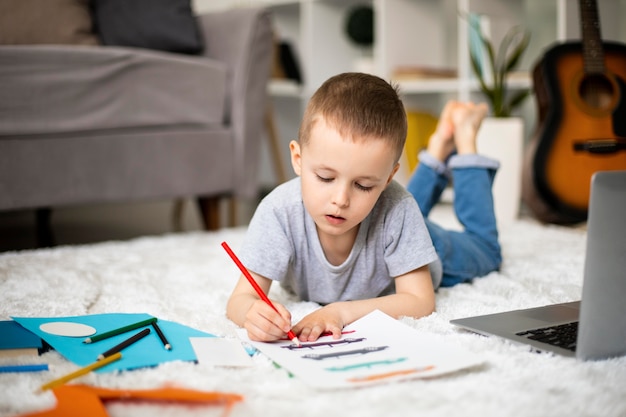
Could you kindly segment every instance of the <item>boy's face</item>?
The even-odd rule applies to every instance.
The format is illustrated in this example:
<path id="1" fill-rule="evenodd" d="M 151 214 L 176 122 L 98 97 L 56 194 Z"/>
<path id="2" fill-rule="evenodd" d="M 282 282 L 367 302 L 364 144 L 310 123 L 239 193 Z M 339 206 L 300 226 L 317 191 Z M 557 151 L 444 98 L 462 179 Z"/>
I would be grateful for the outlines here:
<path id="1" fill-rule="evenodd" d="M 387 141 L 373 139 L 354 142 L 351 138 L 342 137 L 335 129 L 328 126 L 323 118 L 319 118 L 311 130 L 309 142 L 302 147 L 294 140 L 290 145 L 292 163 L 295 173 L 301 177 L 303 204 L 315 222 L 321 238 L 333 236 L 339 237 L 349 234 L 354 237 L 358 226 L 370 212 L 380 195 L 391 180 L 399 166 L 395 161 L 395 153 Z"/>

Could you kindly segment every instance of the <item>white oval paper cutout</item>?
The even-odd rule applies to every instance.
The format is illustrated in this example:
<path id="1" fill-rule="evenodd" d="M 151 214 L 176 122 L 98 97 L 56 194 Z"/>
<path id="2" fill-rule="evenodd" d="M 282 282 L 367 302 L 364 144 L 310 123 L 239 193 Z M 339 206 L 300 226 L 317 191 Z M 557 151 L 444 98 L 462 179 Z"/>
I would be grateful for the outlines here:
<path id="1" fill-rule="evenodd" d="M 50 334 L 61 336 L 78 337 L 84 337 L 92 335 L 96 333 L 96 329 L 91 326 L 79 323 L 71 322 L 48 322 L 40 325 L 40 330 Z"/>

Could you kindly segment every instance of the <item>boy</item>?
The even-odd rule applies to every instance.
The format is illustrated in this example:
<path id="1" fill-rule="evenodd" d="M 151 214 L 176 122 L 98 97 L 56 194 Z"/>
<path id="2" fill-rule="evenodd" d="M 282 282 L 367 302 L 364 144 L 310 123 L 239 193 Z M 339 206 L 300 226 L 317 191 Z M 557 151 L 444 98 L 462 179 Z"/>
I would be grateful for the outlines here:
<path id="1" fill-rule="evenodd" d="M 240 252 L 242 261 L 267 294 L 273 279 L 302 299 L 319 303 L 322 307 L 305 317 L 292 329 L 302 341 L 314 341 L 325 331 L 339 339 L 343 327 L 376 309 L 395 317 L 405 316 L 420 317 L 433 313 L 435 304 L 434 288 L 441 280 L 441 266 L 415 198 L 392 179 L 398 169 L 406 135 L 406 114 L 396 89 L 380 78 L 368 74 L 346 73 L 330 78 L 313 95 L 303 117 L 298 140 L 290 143 L 292 167 L 299 177 L 279 186 L 261 202 L 250 223 L 246 240 Z M 291 326 L 291 315 L 281 304 L 275 303 L 278 313 L 261 300 L 244 277 L 240 277 L 228 302 L 227 316 L 245 329 L 252 340 L 269 341 L 283 338 Z M 445 120 L 454 123 L 451 117 L 455 109 L 449 108 Z M 442 133 L 448 128 L 448 122 L 440 124 Z M 433 278 L 429 266 L 433 266 Z"/>

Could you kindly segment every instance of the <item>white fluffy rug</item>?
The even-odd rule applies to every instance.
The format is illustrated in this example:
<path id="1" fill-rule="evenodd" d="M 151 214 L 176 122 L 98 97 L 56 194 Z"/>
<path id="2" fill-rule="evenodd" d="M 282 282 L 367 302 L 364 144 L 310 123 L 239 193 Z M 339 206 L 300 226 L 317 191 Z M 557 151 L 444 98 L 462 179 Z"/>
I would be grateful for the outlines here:
<path id="1" fill-rule="evenodd" d="M 626 358 L 586 363 L 550 355 L 530 353 L 527 349 L 493 338 L 484 337 L 455 329 L 448 322 L 453 318 L 580 299 L 585 239 L 585 230 L 540 225 L 529 220 L 521 220 L 501 232 L 505 260 L 502 271 L 454 288 L 440 290 L 437 296 L 437 312 L 421 320 L 403 319 L 405 323 L 420 331 L 441 335 L 483 357 L 486 363 L 482 367 L 431 380 L 420 380 L 335 392 L 317 392 L 257 355 L 253 369 L 223 369 L 200 364 L 173 362 L 154 368 L 115 374 L 89 374 L 79 382 L 111 388 L 152 388 L 170 384 L 200 390 L 218 390 L 242 394 L 246 400 L 233 409 L 232 416 L 409 416 L 616 416 L 626 416 Z M 236 328 L 224 315 L 226 301 L 239 273 L 219 244 L 225 239 L 236 252 L 246 231 L 242 227 L 211 233 L 197 232 L 91 245 L 0 254 L 0 320 L 12 316 L 64 316 L 114 312 L 147 313 L 221 336 L 235 337 Z M 36 388 L 51 379 L 73 371 L 76 367 L 54 352 L 48 352 L 41 358 L 55 366 L 51 372 L 31 374 L 0 374 L 0 416 L 12 416 L 49 407 L 55 401 L 51 393 L 35 394 Z M 217 409 L 131 403 L 109 405 L 109 413 L 114 416 L 192 415 L 218 415 Z M 270 295 L 287 304 L 296 319 L 315 308 L 314 304 L 298 302 L 275 288 Z"/>

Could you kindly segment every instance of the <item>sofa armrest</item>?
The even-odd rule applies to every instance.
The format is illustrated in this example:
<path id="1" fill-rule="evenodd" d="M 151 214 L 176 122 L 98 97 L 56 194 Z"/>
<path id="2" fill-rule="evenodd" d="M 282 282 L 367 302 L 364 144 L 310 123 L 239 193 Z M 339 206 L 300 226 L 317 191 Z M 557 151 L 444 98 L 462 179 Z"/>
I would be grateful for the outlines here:
<path id="1" fill-rule="evenodd" d="M 263 123 L 267 102 L 267 85 L 270 77 L 272 54 L 272 26 L 269 11 L 262 8 L 236 8 L 223 11 L 206 13 L 198 16 L 204 38 L 205 55 L 226 63 L 228 67 L 228 77 L 227 94 L 228 98 L 226 120 L 233 128 L 236 160 L 234 168 L 237 172 L 236 193 L 238 197 L 251 198 L 257 196 L 258 187 L 257 183 L 261 142 L 263 135 Z"/>

